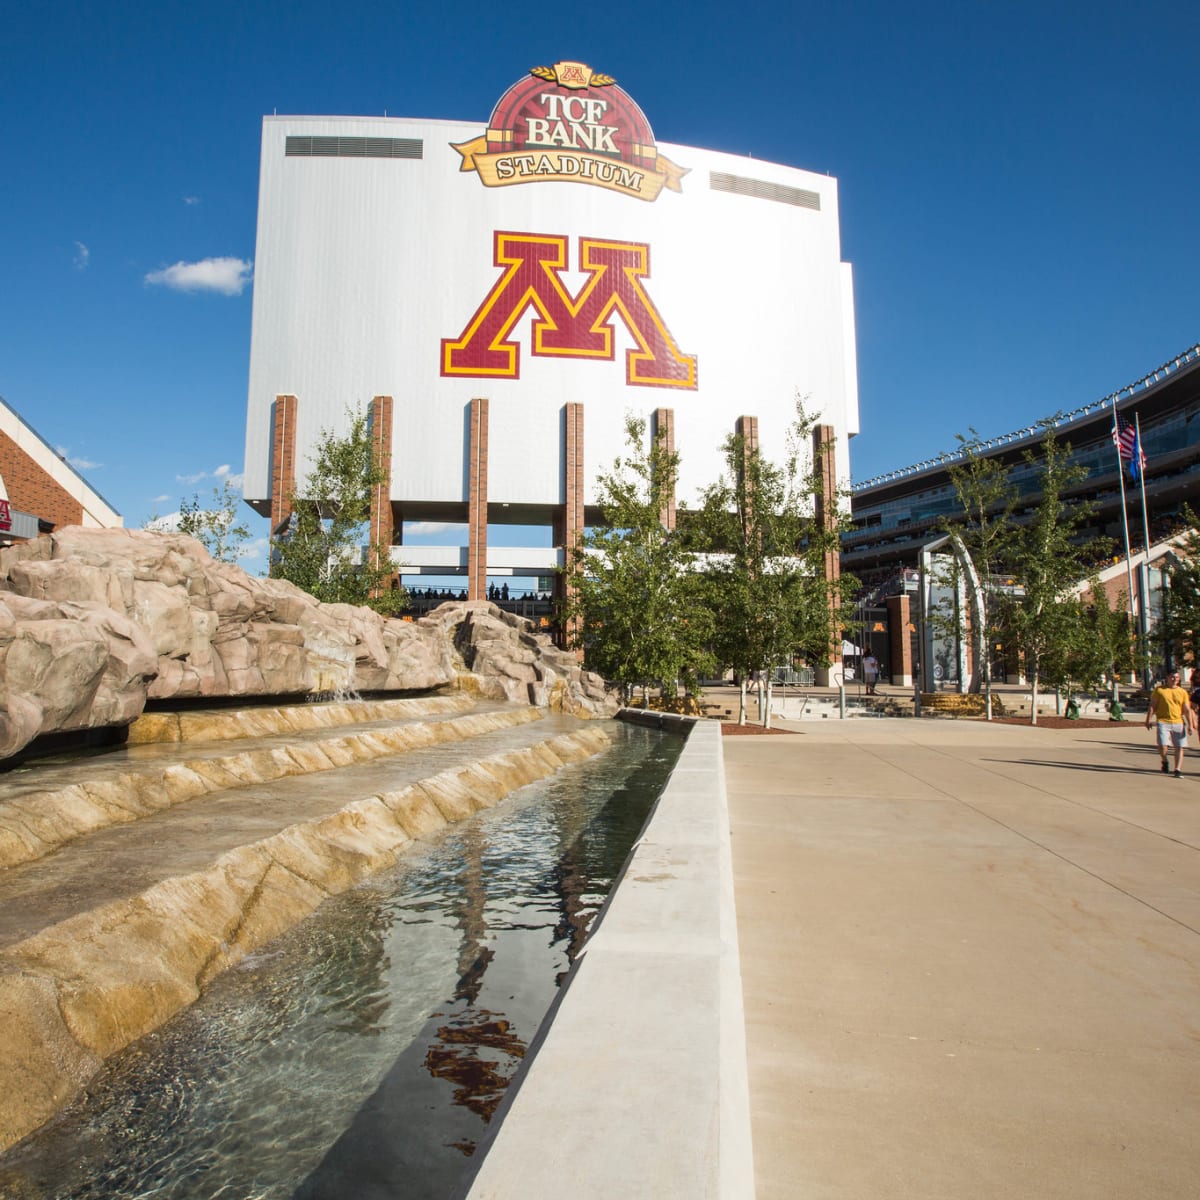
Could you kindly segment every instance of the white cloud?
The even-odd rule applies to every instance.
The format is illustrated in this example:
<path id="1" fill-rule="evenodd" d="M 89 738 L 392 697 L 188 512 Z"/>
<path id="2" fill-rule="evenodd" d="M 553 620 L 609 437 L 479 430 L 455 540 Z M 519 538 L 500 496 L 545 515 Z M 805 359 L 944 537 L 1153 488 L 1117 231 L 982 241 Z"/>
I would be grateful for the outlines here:
<path id="1" fill-rule="evenodd" d="M 176 474 L 176 480 L 182 484 L 192 485 L 209 478 L 220 482 L 223 486 L 226 482 L 233 491 L 241 491 L 244 475 L 233 473 L 230 464 L 221 464 L 210 472 L 202 470 L 191 474 Z"/>
<path id="2" fill-rule="evenodd" d="M 91 470 L 103 467 L 102 463 L 90 460 L 81 456 L 73 456 L 69 447 L 59 444 L 53 448 L 61 460 L 66 462 L 79 471 Z"/>
<path id="3" fill-rule="evenodd" d="M 179 262 L 160 270 L 148 273 L 144 278 L 147 285 L 162 285 L 175 290 L 188 292 L 201 291 L 216 292 L 225 295 L 239 295 L 251 280 L 252 262 L 232 257 L 207 258 L 191 263 Z"/>
<path id="4" fill-rule="evenodd" d="M 238 565 L 249 574 L 265 575 L 267 570 L 270 542 L 268 538 L 253 538 L 241 546 L 238 551 Z"/>
<path id="5" fill-rule="evenodd" d="M 87 269 L 90 259 L 90 250 L 86 245 L 79 241 L 75 241 L 76 253 L 73 259 L 73 264 L 77 270 L 83 271 Z"/>
<path id="6" fill-rule="evenodd" d="M 188 206 L 195 206 L 201 204 L 201 197 L 191 195 L 183 197 L 184 204 Z"/>
<path id="7" fill-rule="evenodd" d="M 178 531 L 181 513 L 178 511 L 157 517 L 146 523 L 145 528 L 149 531 L 170 533 Z"/>
<path id="8" fill-rule="evenodd" d="M 162 503 L 166 501 L 171 498 L 168 494 L 164 494 L 156 497 L 152 499 L 151 503 L 156 504 Z"/>

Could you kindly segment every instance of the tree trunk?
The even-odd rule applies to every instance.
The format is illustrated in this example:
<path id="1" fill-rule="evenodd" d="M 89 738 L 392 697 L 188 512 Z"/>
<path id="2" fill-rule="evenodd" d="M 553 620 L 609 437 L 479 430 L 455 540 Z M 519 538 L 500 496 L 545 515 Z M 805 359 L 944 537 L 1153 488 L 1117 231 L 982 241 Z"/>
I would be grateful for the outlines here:
<path id="1" fill-rule="evenodd" d="M 739 710 L 738 725 L 743 727 L 746 723 L 747 713 L 747 688 L 745 675 L 740 675 Z"/>
<path id="2" fill-rule="evenodd" d="M 765 695 L 765 708 L 763 714 L 763 724 L 764 728 L 771 729 L 771 723 L 772 683 L 769 675 L 760 694 Z"/>
<path id="3" fill-rule="evenodd" d="M 1031 685 L 1032 683 L 1031 702 L 1031 725 L 1037 725 L 1038 705 L 1038 687 L 1039 677 L 1036 667 L 1032 674 Z"/>

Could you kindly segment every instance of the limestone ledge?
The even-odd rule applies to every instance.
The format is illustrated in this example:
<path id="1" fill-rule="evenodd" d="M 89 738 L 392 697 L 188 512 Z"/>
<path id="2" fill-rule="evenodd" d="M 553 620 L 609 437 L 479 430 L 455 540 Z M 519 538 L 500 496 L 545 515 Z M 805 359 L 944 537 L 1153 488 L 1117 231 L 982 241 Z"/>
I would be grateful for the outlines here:
<path id="1" fill-rule="evenodd" d="M 127 743 L 131 745 L 208 741 L 268 736 L 284 732 L 302 732 L 385 719 L 399 720 L 469 710 L 474 702 L 470 695 L 459 693 L 447 695 L 380 700 L 341 700 L 330 704 L 310 703 L 227 710 L 215 709 L 145 713 L 136 718 L 128 728 Z"/>
<path id="2" fill-rule="evenodd" d="M 609 744 L 608 734 L 597 727 L 559 736 L 539 744 L 455 768 L 395 791 L 367 797 L 318 820 L 294 825 L 270 837 L 226 853 L 203 871 L 163 881 L 139 894 L 68 919 L 0 952 L 0 1152 L 28 1134 L 74 1097 L 106 1059 L 195 1001 L 211 979 L 309 915 L 326 897 L 349 889 L 369 874 L 392 865 L 409 842 L 495 804 L 513 790 L 595 755 Z"/>
<path id="3" fill-rule="evenodd" d="M 542 719 L 544 713 L 534 707 L 468 714 L 443 720 L 368 730 L 304 741 L 290 746 L 252 749 L 217 757 L 201 757 L 104 774 L 54 790 L 34 791 L 0 802 L 0 870 L 36 860 L 78 838 L 116 824 L 127 823 L 216 791 L 334 769 L 516 726 Z"/>

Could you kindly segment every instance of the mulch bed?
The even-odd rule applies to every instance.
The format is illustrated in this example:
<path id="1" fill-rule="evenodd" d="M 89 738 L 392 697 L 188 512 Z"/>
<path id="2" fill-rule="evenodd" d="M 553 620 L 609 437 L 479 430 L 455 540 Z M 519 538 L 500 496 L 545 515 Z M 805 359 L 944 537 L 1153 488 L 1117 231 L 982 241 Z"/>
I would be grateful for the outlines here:
<path id="1" fill-rule="evenodd" d="M 1133 727 L 1136 721 L 1114 722 L 1107 719 L 1082 718 L 1075 720 L 1053 715 L 1039 715 L 1036 728 L 1061 729 L 1107 729 L 1116 726 Z M 739 725 L 735 723 L 722 722 L 721 728 L 723 736 L 788 735 L 795 735 L 801 732 L 797 730 L 774 728 L 767 729 L 760 724 Z M 999 724 L 1030 726 L 1029 717 L 994 717 L 992 723 Z M 984 722 L 984 717 L 964 717 L 959 719 Z"/>
<path id="2" fill-rule="evenodd" d="M 1131 727 L 1137 722 L 1131 721 L 1112 721 L 1108 719 L 1082 718 L 1072 720 L 1063 716 L 1039 714 L 1037 728 L 1062 729 L 1088 729 L 1111 728 L 1115 726 Z M 1026 717 L 993 717 L 993 723 L 1030 726 L 1030 719 Z M 970 720 L 985 721 L 984 717 L 975 717 Z"/>
<path id="3" fill-rule="evenodd" d="M 775 728 L 765 728 L 760 724 L 754 724 L 738 725 L 737 723 L 723 722 L 721 726 L 723 736 L 770 735 L 780 734 L 785 735 L 794 735 L 800 731 Z"/>

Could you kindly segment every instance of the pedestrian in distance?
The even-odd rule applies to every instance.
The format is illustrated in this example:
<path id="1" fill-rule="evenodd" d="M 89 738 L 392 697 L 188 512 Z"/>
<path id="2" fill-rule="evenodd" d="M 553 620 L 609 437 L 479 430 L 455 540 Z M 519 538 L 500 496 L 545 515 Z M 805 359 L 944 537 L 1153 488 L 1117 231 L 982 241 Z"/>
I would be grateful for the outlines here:
<path id="1" fill-rule="evenodd" d="M 867 695 L 875 695 L 879 671 L 879 662 L 869 650 L 862 662 Z"/>
<path id="2" fill-rule="evenodd" d="M 1172 771 L 1168 761 L 1168 748 L 1174 748 L 1174 778 L 1182 778 L 1182 762 L 1187 738 L 1196 725 L 1189 694 L 1180 684 L 1180 671 L 1172 669 L 1167 671 L 1164 683 L 1154 687 L 1147 712 L 1145 726 L 1149 730 L 1152 718 L 1158 722 L 1156 738 L 1161 760 L 1161 773 L 1168 774 Z"/>

